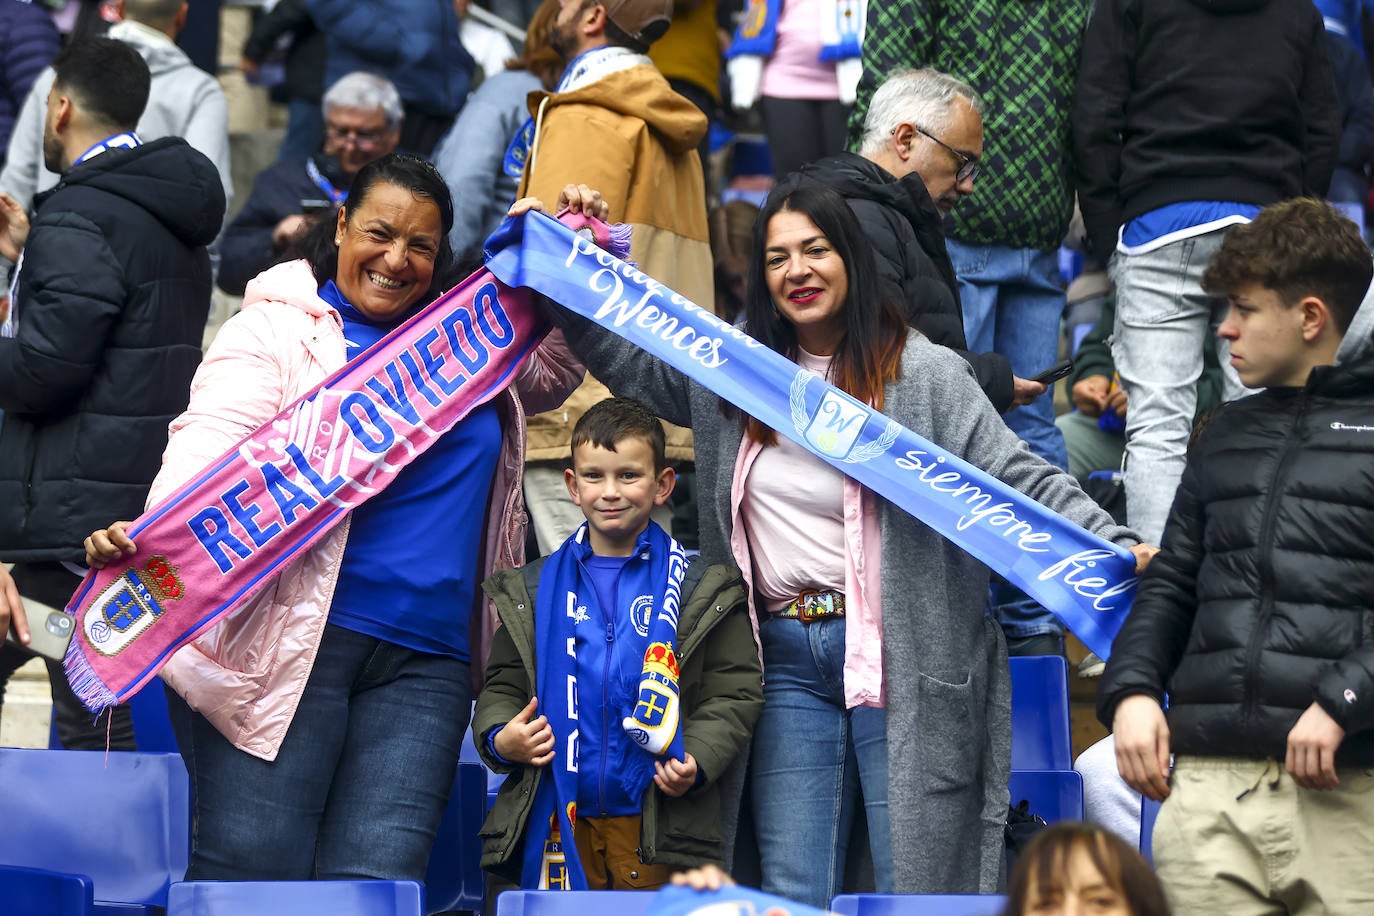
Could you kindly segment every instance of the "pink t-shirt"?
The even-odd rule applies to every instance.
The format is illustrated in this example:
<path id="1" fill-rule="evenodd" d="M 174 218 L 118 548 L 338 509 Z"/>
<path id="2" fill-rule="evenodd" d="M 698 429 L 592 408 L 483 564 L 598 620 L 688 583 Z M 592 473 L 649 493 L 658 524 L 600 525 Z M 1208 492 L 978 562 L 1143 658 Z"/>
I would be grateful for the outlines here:
<path id="1" fill-rule="evenodd" d="M 834 61 L 819 61 L 822 44 L 820 37 L 820 19 L 822 8 L 821 0 L 783 0 L 773 54 L 765 61 L 760 86 L 760 95 L 783 99 L 838 100 L 839 92 Z"/>
<path id="2" fill-rule="evenodd" d="M 779 610 L 805 590 L 844 591 L 845 577 L 843 504 L 844 500 L 844 475 L 793 441 L 780 436 L 776 446 L 763 449 L 751 466 L 746 482 L 742 511 L 753 563 L 754 583 L 770 612 Z"/>
<path id="3" fill-rule="evenodd" d="M 840 483 L 839 517 L 841 574 L 839 587 L 830 584 L 812 586 L 843 591 L 846 597 L 844 690 L 846 707 L 884 707 L 881 565 L 881 536 L 875 495 L 816 458 L 828 473 L 838 474 Z M 756 548 L 746 515 L 752 489 L 761 479 L 755 469 L 775 447 L 764 448 L 745 434 L 742 439 L 731 481 L 731 550 L 749 589 L 749 601 L 756 640 L 758 636 L 758 617 L 782 603 L 763 597 L 769 608 L 758 608 L 753 598 L 760 593 L 758 561 L 778 563 L 774 548 L 765 535 L 762 549 Z M 797 362 L 823 377 L 830 361 L 802 352 Z M 807 546 L 812 553 L 816 550 L 817 537 Z M 807 489 L 812 481 L 804 480 L 800 489 Z M 827 535 L 827 551 L 831 542 Z"/>

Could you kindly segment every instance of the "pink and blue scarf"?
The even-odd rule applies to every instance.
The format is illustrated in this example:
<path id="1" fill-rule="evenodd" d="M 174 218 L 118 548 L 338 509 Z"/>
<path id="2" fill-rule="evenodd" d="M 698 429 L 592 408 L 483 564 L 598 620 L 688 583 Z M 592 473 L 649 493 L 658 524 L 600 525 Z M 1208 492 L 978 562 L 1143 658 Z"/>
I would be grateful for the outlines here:
<path id="1" fill-rule="evenodd" d="M 64 665 L 74 691 L 94 712 L 123 701 L 154 676 L 174 651 L 250 600 L 287 564 L 318 541 L 351 510 L 385 488 L 397 473 L 473 409 L 501 392 L 548 330 L 527 293 L 507 288 L 481 270 L 400 325 L 380 343 L 340 369 L 134 522 L 128 533 L 140 546 L 139 554 L 90 573 L 67 606 L 78 622 Z"/>

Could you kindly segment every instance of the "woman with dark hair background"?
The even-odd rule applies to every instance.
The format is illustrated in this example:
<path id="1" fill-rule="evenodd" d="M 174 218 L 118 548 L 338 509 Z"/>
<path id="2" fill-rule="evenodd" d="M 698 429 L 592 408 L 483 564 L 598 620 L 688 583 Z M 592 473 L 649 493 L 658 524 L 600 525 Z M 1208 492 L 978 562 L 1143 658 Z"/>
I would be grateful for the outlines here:
<path id="1" fill-rule="evenodd" d="M 822 908 L 841 890 L 850 831 L 860 799 L 865 807 L 877 891 L 892 893 L 992 893 L 1000 887 L 1010 753 L 1010 698 L 1006 649 L 1000 629 L 984 612 L 989 573 L 985 566 L 903 511 L 752 417 L 742 416 L 711 392 L 615 336 L 563 311 L 555 317 L 590 370 L 618 395 L 639 398 L 668 420 L 695 430 L 702 553 L 710 562 L 738 564 L 751 588 L 765 670 L 765 705 L 753 745 L 749 777 L 765 890 Z M 844 199 L 820 185 L 793 176 L 772 192 L 756 223 L 744 326 L 760 342 L 1105 539 L 1135 544 L 1069 477 L 1030 452 L 1008 429 L 979 389 L 966 362 L 907 328 L 894 304 L 881 299 L 871 250 Z"/>
<path id="2" fill-rule="evenodd" d="M 1008 904 L 1002 916 L 1169 916 L 1171 912 L 1161 883 L 1137 850 L 1102 827 L 1079 822 L 1058 822 L 1039 834 L 1019 857 L 1008 883 Z"/>
<path id="3" fill-rule="evenodd" d="M 378 494 L 354 510 L 246 605 L 176 652 L 162 671 L 177 740 L 190 775 L 195 802 L 190 880 L 423 879 L 435 834 L 449 794 L 473 697 L 473 663 L 481 664 L 492 625 L 477 586 L 491 571 L 523 563 L 523 517 L 518 515 L 525 400 L 537 411 L 557 406 L 582 377 L 582 370 L 554 334 L 527 361 L 504 393 L 475 408 Z M 303 246 L 310 258 L 276 265 L 249 282 L 242 310 L 218 334 L 193 381 L 189 409 L 173 423 L 162 470 L 152 486 L 150 506 L 432 301 L 450 281 L 452 204 L 444 180 L 430 164 L 414 156 L 388 155 L 361 168 L 344 207 Z M 97 567 L 134 547 L 120 522 L 87 538 L 88 562 Z"/>

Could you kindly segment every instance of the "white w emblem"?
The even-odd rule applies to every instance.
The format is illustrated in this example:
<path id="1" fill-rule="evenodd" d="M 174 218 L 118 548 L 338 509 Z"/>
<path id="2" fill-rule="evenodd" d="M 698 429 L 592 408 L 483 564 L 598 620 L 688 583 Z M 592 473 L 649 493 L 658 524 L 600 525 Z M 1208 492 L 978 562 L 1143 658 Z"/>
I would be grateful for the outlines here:
<path id="1" fill-rule="evenodd" d="M 849 463 L 862 463 L 880 456 L 889 449 L 901 430 L 900 425 L 890 420 L 880 438 L 862 445 L 856 445 L 871 413 L 866 408 L 832 391 L 825 392 L 814 414 L 808 415 L 805 403 L 805 393 L 812 375 L 807 369 L 800 369 L 794 378 L 790 393 L 791 418 L 795 428 L 813 448 L 825 455 Z"/>

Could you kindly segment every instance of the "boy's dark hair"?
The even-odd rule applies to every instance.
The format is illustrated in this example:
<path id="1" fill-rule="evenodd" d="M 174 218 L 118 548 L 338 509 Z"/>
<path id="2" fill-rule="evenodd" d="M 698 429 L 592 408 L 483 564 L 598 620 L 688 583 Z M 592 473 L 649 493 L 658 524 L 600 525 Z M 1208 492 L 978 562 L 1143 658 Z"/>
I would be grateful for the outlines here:
<path id="1" fill-rule="evenodd" d="M 1083 851 L 1108 885 L 1125 899 L 1133 916 L 1170 916 L 1171 911 L 1159 880 L 1137 850 L 1118 837 L 1101 827 L 1080 822 L 1064 821 L 1055 824 L 1040 833 L 1019 856 L 1008 882 L 1008 902 L 1002 916 L 1025 916 L 1035 902 L 1031 896 L 1052 896 L 1064 887 L 1070 859 L 1075 851 Z"/>
<path id="2" fill-rule="evenodd" d="M 55 76 L 54 84 L 59 93 L 75 98 L 84 116 L 93 121 L 119 131 L 129 131 L 135 128 L 146 106 L 149 95 L 151 79 L 147 64 L 131 45 L 110 38 L 91 38 L 75 42 L 59 54 L 54 62 Z"/>
<path id="3" fill-rule="evenodd" d="M 1340 333 L 1344 335 L 1369 287 L 1374 270 L 1369 249 L 1359 234 L 1358 227 L 1328 204 L 1314 198 L 1297 198 L 1266 207 L 1251 223 L 1231 228 L 1201 279 L 1205 291 L 1225 296 L 1251 284 L 1273 290 L 1284 304 L 1291 307 L 1307 296 L 1316 296 L 1326 304 Z"/>
<path id="4" fill-rule="evenodd" d="M 585 412 L 575 425 L 570 446 L 574 453 L 579 445 L 588 444 L 615 452 L 617 444 L 631 437 L 643 439 L 649 443 L 653 451 L 655 475 L 666 467 L 665 432 L 661 421 L 641 402 L 628 398 L 607 398 L 595 404 Z"/>

